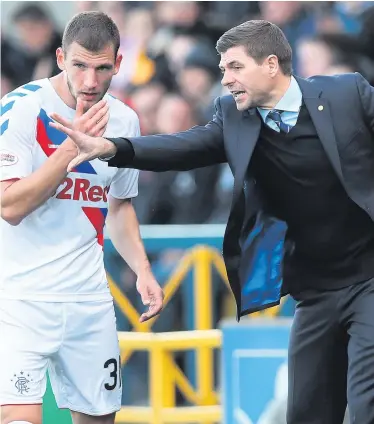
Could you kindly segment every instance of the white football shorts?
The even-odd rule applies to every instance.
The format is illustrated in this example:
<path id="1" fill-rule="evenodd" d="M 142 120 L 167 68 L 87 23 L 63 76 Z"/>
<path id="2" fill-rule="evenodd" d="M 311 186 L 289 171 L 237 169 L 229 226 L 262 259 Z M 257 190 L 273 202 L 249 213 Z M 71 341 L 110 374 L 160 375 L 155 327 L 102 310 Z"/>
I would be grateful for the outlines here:
<path id="1" fill-rule="evenodd" d="M 58 407 L 97 416 L 105 415 L 119 410 L 121 406 L 122 385 L 119 347 L 113 301 L 92 302 L 60 303 L 0 299 L 0 405 L 11 404 L 37 404 L 42 402 L 46 387 L 47 369 Z"/>

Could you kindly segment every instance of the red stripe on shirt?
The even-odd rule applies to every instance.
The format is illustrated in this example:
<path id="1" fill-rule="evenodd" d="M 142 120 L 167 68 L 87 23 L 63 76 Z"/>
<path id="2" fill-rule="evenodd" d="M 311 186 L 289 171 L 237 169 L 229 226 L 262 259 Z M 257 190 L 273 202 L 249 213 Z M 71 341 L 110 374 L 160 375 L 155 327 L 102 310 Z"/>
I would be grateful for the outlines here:
<path id="1" fill-rule="evenodd" d="M 49 138 L 47 134 L 45 126 L 42 120 L 38 117 L 37 120 L 37 132 L 36 139 L 42 149 L 48 158 L 49 157 L 53 154 L 52 153 L 57 149 L 49 146 L 51 145 L 49 144 L 53 144 Z"/>
<path id="2" fill-rule="evenodd" d="M 102 247 L 103 245 L 103 231 L 105 222 L 105 218 L 104 215 L 100 209 L 101 208 L 96 208 L 82 207 L 83 212 L 84 212 L 94 227 L 97 233 L 97 238 L 98 242 Z"/>
<path id="3" fill-rule="evenodd" d="M 105 222 L 105 218 L 100 208 L 81 207 L 83 211 L 95 229 L 97 234 L 97 240 L 100 245 L 103 246 L 103 230 Z M 38 143 L 48 158 L 55 152 L 56 148 L 49 146 L 54 143 L 52 143 L 47 134 L 45 126 L 43 122 L 40 118 L 37 118 L 37 133 L 36 138 Z M 72 172 L 76 172 L 75 168 Z"/>

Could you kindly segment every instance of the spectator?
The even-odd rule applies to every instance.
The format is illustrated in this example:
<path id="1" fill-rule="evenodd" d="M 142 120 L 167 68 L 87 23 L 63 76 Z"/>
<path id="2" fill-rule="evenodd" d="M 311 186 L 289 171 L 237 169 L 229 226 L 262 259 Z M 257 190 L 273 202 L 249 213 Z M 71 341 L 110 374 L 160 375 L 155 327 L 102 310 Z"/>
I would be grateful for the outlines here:
<path id="1" fill-rule="evenodd" d="M 299 1 L 265 1 L 259 3 L 261 15 L 261 19 L 267 20 L 277 25 L 282 29 L 290 43 L 292 49 L 294 52 L 296 43 L 300 38 L 316 34 L 317 28 L 317 20 L 313 11 L 307 8 L 306 3 Z M 297 75 L 299 72 L 297 53 L 293 58 L 293 68 Z"/>
<path id="2" fill-rule="evenodd" d="M 2 33 L 1 42 L 1 90 L 2 96 L 11 91 L 15 88 L 27 81 L 27 76 L 25 80 L 25 75 L 27 72 L 27 61 L 25 56 L 22 51 L 11 42 Z"/>
<path id="3" fill-rule="evenodd" d="M 209 167 L 187 172 L 177 172 L 171 171 L 158 174 L 154 181 L 146 209 L 149 213 L 145 223 L 154 224 L 171 224 L 180 223 L 185 224 L 206 222 L 214 210 L 215 204 L 215 197 L 214 188 L 218 179 L 219 167 Z M 168 94 L 161 102 L 157 115 L 157 133 L 171 133 L 186 130 L 197 123 L 193 109 L 184 98 L 177 94 Z"/>
<path id="4" fill-rule="evenodd" d="M 213 89 L 220 74 L 218 66 L 219 62 L 219 58 L 209 46 L 205 44 L 199 43 L 192 49 L 185 59 L 184 65 L 177 74 L 177 81 L 180 90 L 183 96 L 190 101 L 193 106 L 198 113 L 198 118 L 199 124 L 204 124 L 210 120 L 214 112 L 213 105 L 214 98 Z"/>
<path id="5" fill-rule="evenodd" d="M 315 75 L 323 75 L 331 66 L 335 65 L 338 60 L 337 55 L 338 55 L 323 39 L 316 37 L 311 37 L 309 38 L 304 38 L 297 43 L 296 52 L 299 62 L 298 75 L 305 77 L 309 77 Z"/>
<path id="6" fill-rule="evenodd" d="M 17 71 L 21 73 L 23 81 L 40 79 L 53 76 L 60 72 L 56 62 L 56 49 L 61 46 L 61 36 L 57 30 L 52 19 L 44 8 L 38 3 L 28 3 L 21 6 L 16 12 L 13 17 L 13 21 L 19 35 L 21 43 L 21 48 L 25 57 L 25 66 Z"/>

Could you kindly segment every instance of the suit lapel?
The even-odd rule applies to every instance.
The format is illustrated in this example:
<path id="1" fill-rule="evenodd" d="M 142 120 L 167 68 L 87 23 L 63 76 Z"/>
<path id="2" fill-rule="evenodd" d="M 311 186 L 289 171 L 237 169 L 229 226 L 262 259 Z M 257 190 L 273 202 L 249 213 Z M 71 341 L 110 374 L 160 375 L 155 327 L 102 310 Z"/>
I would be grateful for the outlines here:
<path id="1" fill-rule="evenodd" d="M 340 180 L 343 182 L 343 177 L 340 159 L 335 135 L 333 125 L 329 104 L 327 100 L 323 96 L 322 90 L 316 88 L 312 82 L 296 77 L 298 83 L 302 92 L 304 101 L 312 120 L 324 149 L 333 167 Z"/>
<path id="2" fill-rule="evenodd" d="M 240 115 L 238 124 L 234 129 L 237 139 L 236 149 L 237 161 L 234 173 L 234 183 L 231 209 L 226 228 L 223 247 L 225 254 L 225 260 L 229 270 L 236 273 L 238 269 L 238 262 L 240 255 L 240 248 L 239 243 L 240 233 L 245 216 L 245 212 L 244 179 L 248 168 L 249 162 L 258 139 L 261 127 L 261 118 L 256 114 L 256 109 L 252 109 Z M 237 278 L 237 276 L 232 276 L 232 278 Z"/>
<path id="3" fill-rule="evenodd" d="M 258 139 L 261 127 L 261 118 L 256 114 L 256 109 L 252 109 L 243 113 L 240 122 L 240 127 L 237 131 L 237 143 L 238 165 L 235 173 L 234 190 L 234 199 L 237 197 L 243 188 L 244 178 L 248 168 L 249 162 Z"/>

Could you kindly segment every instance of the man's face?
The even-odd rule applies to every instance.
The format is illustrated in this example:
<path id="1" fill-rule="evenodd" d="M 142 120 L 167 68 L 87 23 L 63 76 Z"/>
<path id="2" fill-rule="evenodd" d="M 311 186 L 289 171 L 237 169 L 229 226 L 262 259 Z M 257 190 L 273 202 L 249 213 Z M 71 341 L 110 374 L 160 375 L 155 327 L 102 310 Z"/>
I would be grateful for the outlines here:
<path id="1" fill-rule="evenodd" d="M 221 82 L 231 93 L 235 100 L 238 110 L 243 111 L 251 107 L 265 106 L 270 97 L 270 93 L 274 86 L 274 77 L 278 71 L 278 62 L 276 57 L 272 55 L 266 58 L 260 65 L 251 57 L 247 53 L 244 46 L 237 46 L 229 49 L 224 53 L 221 54 L 221 60 L 219 66 L 223 75 Z"/>
<path id="2" fill-rule="evenodd" d="M 57 61 L 61 70 L 65 71 L 68 85 L 71 94 L 75 100 L 79 97 L 83 100 L 87 110 L 103 98 L 109 88 L 113 76 L 118 73 L 122 57 L 121 55 L 115 56 L 113 45 L 109 44 L 101 50 L 97 52 L 90 52 L 75 42 L 70 45 L 65 53 L 65 55 L 61 48 L 57 50 Z"/>

